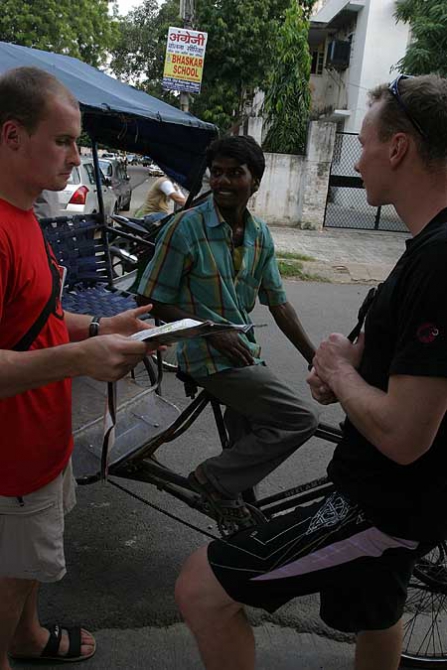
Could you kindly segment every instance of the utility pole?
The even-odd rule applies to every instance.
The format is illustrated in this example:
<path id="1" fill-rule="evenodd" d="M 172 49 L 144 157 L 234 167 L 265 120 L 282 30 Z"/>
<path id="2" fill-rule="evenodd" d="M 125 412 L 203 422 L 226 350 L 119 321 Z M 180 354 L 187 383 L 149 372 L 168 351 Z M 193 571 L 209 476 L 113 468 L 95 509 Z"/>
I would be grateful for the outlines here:
<path id="1" fill-rule="evenodd" d="M 183 21 L 183 28 L 188 29 L 193 29 L 194 25 L 195 13 L 194 0 L 180 0 L 180 16 Z M 180 91 L 180 108 L 182 111 L 189 112 L 189 93 L 185 91 Z"/>

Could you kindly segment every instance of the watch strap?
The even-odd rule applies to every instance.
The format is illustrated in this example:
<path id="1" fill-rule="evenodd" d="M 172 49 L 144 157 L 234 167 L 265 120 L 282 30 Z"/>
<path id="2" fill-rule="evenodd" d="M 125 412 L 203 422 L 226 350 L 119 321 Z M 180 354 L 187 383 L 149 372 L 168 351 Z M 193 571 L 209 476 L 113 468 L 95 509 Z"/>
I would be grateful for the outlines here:
<path id="1" fill-rule="evenodd" d="M 89 337 L 93 337 L 98 335 L 99 334 L 99 330 L 101 317 L 95 316 L 94 316 L 91 321 L 89 327 Z"/>

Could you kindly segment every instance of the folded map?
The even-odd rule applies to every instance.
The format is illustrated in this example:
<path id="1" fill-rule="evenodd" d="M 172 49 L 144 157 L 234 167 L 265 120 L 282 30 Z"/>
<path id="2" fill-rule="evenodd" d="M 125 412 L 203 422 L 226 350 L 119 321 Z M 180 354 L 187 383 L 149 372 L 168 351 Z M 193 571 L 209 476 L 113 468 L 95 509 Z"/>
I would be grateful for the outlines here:
<path id="1" fill-rule="evenodd" d="M 253 324 L 216 323 L 211 321 L 205 321 L 203 322 L 192 319 L 186 318 L 149 329 L 140 331 L 132 335 L 131 338 L 139 341 L 155 341 L 157 345 L 164 344 L 171 344 L 183 339 L 208 336 L 215 333 L 235 330 L 239 332 L 245 333 L 253 328 Z"/>

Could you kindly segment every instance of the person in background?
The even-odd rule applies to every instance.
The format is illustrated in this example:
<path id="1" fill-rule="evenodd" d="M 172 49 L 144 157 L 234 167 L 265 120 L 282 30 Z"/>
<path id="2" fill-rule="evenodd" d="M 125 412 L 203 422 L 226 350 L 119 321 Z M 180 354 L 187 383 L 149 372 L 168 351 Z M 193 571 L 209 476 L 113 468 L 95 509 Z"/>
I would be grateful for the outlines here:
<path id="1" fill-rule="evenodd" d="M 157 178 L 148 191 L 144 204 L 135 212 L 135 217 L 146 217 L 150 215 L 150 222 L 154 222 L 168 215 L 172 210 L 172 204 L 180 206 L 184 205 L 186 201 L 186 197 L 181 192 L 178 186 L 173 183 L 166 175 Z"/>

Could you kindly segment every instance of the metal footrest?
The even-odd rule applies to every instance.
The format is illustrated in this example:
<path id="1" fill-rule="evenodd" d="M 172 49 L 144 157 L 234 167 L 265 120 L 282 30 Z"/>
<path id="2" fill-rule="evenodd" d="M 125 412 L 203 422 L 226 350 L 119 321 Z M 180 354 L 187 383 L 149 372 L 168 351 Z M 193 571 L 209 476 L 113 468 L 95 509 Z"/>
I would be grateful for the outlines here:
<path id="1" fill-rule="evenodd" d="M 118 391 L 118 403 L 114 445 L 109 455 L 109 468 L 129 461 L 136 452 L 146 443 L 155 438 L 174 422 L 180 413 L 177 407 L 154 392 L 141 390 L 131 380 L 125 380 L 121 388 L 134 387 L 138 388 L 138 393 L 132 397 L 130 392 L 123 392 L 120 402 L 120 387 Z M 81 396 L 81 402 L 78 406 L 74 432 L 75 447 L 73 457 L 74 474 L 79 483 L 86 483 L 97 480 L 99 476 L 103 438 L 103 414 L 105 403 L 105 384 L 89 383 L 86 379 L 82 388 L 78 385 L 75 396 Z M 88 404 L 89 414 L 82 409 Z M 86 420 L 82 421 L 83 415 Z"/>

